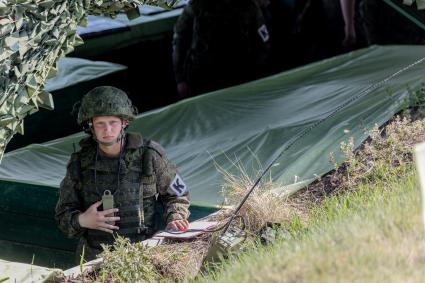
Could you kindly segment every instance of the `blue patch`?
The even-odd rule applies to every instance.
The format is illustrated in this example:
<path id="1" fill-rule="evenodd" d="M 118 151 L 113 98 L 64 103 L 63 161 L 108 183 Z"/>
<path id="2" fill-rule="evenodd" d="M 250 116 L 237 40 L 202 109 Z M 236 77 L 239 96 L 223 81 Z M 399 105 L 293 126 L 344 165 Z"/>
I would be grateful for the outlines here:
<path id="1" fill-rule="evenodd" d="M 187 187 L 185 183 L 183 181 L 179 174 L 176 174 L 176 175 L 169 187 L 177 196 L 182 196 L 187 191 Z"/>
<path id="2" fill-rule="evenodd" d="M 258 28 L 258 32 L 263 41 L 263 42 L 267 42 L 269 39 L 269 33 L 267 28 L 265 24 L 262 25 L 262 26 Z"/>

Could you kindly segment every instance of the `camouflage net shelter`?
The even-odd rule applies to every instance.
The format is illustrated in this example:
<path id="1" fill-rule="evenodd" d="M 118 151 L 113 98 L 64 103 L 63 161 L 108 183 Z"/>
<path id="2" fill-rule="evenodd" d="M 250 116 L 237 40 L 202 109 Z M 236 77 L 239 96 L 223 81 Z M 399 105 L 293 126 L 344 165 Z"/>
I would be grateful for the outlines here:
<path id="1" fill-rule="evenodd" d="M 43 88 L 47 79 L 53 77 L 57 71 L 56 65 L 59 58 L 72 51 L 75 46 L 82 44 L 81 38 L 76 34 L 77 25 L 85 25 L 86 18 L 89 14 L 94 15 L 105 15 L 113 17 L 119 12 L 125 11 L 130 18 L 137 17 L 138 13 L 137 5 L 146 4 L 165 7 L 170 7 L 175 4 L 175 0 L 68 0 L 0 0 L 0 160 L 3 155 L 6 145 L 16 132 L 24 133 L 23 119 L 27 115 L 36 112 L 40 107 L 52 109 L 54 105 L 51 95 Z"/>

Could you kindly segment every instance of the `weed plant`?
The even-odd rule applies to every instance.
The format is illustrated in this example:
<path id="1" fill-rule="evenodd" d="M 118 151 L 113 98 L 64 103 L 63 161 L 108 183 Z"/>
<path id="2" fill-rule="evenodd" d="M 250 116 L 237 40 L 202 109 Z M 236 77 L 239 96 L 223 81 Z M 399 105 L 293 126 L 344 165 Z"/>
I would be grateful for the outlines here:
<path id="1" fill-rule="evenodd" d="M 113 246 L 103 246 L 104 250 L 100 256 L 104 258 L 101 268 L 97 273 L 96 279 L 88 282 L 133 282 L 137 283 L 142 282 L 181 282 L 195 277 L 200 268 L 209 246 L 209 237 L 200 238 L 193 241 L 173 242 L 153 247 L 146 247 L 142 242 L 132 243 L 126 238 L 117 236 Z"/>
<path id="2" fill-rule="evenodd" d="M 107 245 L 103 246 L 104 250 L 101 255 L 104 258 L 102 267 L 99 273 L 101 278 L 105 278 L 107 276 L 111 276 L 114 282 L 155 282 L 164 281 L 164 279 L 157 271 L 147 255 L 147 248 L 140 242 L 134 243 L 130 243 L 129 239 L 121 237 L 116 237 L 113 247 Z"/>
<path id="3" fill-rule="evenodd" d="M 380 181 L 391 181 L 398 176 L 403 176 L 408 165 L 412 164 L 413 160 L 413 146 L 418 143 L 425 141 L 425 119 L 411 122 L 407 117 L 401 118 L 397 116 L 392 123 L 388 124 L 385 128 L 380 129 L 376 126 L 369 132 L 370 138 L 359 151 L 354 152 L 353 141 L 351 138 L 347 143 L 341 143 L 341 150 L 344 154 L 346 158 L 344 165 L 345 172 L 341 174 L 337 171 L 334 172 L 334 179 L 339 179 L 340 189 L 350 189 L 354 188 L 361 183 L 372 183 Z"/>

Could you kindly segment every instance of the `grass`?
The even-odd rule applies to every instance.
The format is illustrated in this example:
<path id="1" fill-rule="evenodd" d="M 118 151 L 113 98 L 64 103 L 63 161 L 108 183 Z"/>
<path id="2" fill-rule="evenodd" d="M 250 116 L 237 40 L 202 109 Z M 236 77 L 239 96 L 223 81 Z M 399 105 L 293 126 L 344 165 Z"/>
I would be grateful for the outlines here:
<path id="1" fill-rule="evenodd" d="M 229 260 L 220 270 L 209 274 L 198 282 L 206 281 L 229 282 L 388 282 L 422 282 L 425 277 L 425 249 L 424 228 L 420 215 L 420 194 L 412 167 L 407 167 L 403 176 L 395 177 L 390 181 L 361 184 L 355 190 L 344 195 L 334 196 L 325 200 L 322 205 L 311 210 L 307 223 L 301 224 L 295 219 L 298 224 L 288 227 L 288 236 L 272 245 L 257 249 Z"/>
<path id="2" fill-rule="evenodd" d="M 129 239 L 118 236 L 115 240 L 114 246 L 103 245 L 104 250 L 101 255 L 104 259 L 100 269 L 93 274 L 89 274 L 85 275 L 85 282 L 181 282 L 189 278 L 194 278 L 197 274 L 202 265 L 202 261 L 208 250 L 210 237 L 198 238 L 192 241 L 174 242 L 170 242 L 166 244 L 152 247 L 145 247 L 142 242 L 130 243 Z"/>
<path id="3" fill-rule="evenodd" d="M 421 218 L 420 196 L 412 158 L 412 145 L 425 139 L 425 120 L 412 121 L 397 118 L 383 130 L 376 128 L 371 131 L 372 139 L 365 143 L 361 150 L 353 153 L 352 141 L 342 144 L 341 149 L 348 159 L 345 163 L 336 165 L 337 169 L 305 191 L 296 195 L 293 199 L 304 207 L 285 221 L 285 234 L 273 244 L 255 248 L 246 253 L 233 256 L 220 267 L 205 273 L 197 282 L 385 282 L 422 282 L 425 277 L 425 242 L 424 225 Z"/>
<path id="4" fill-rule="evenodd" d="M 121 237 L 117 237 L 114 244 L 114 248 L 113 252 L 109 246 L 104 246 L 104 250 L 101 255 L 104 259 L 100 273 L 101 277 L 106 278 L 109 274 L 118 282 L 157 282 L 162 279 L 161 275 L 156 272 L 147 255 L 147 248 L 140 242 L 133 244 L 130 243 L 129 239 Z"/>

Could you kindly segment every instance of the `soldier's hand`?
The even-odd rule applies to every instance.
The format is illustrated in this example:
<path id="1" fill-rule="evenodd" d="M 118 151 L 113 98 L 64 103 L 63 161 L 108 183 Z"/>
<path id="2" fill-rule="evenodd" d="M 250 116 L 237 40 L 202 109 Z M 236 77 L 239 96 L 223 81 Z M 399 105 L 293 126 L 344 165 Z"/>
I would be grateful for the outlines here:
<path id="1" fill-rule="evenodd" d="M 103 203 L 100 200 L 92 205 L 83 213 L 78 216 L 78 220 L 81 227 L 99 230 L 110 233 L 113 233 L 113 230 L 117 230 L 120 228 L 108 223 L 114 223 L 114 221 L 119 221 L 121 217 L 108 216 L 109 214 L 113 215 L 113 213 L 119 210 L 115 208 L 103 211 L 98 211 L 98 207 Z"/>
<path id="2" fill-rule="evenodd" d="M 184 231 L 188 229 L 189 225 L 188 221 L 186 220 L 175 220 L 167 224 L 166 230 L 177 231 Z"/>

